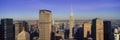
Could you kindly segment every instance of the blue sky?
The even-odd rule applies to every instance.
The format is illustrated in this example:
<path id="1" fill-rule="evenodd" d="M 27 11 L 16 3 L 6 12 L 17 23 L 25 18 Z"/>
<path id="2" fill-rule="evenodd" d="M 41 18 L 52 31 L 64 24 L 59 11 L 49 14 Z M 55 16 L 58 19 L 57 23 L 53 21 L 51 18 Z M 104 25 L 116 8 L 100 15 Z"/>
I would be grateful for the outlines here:
<path id="1" fill-rule="evenodd" d="M 86 19 L 84 20 L 96 18 L 109 19 L 120 19 L 120 14 L 119 16 L 120 10 L 120 0 L 0 0 L 0 18 L 13 18 L 15 20 L 37 20 L 39 17 L 39 10 L 43 9 L 47 9 L 52 11 L 53 19 L 58 20 L 67 20 L 69 19 L 70 11 L 70 6 L 72 5 L 73 10 L 74 14 L 76 20 L 82 20 Z"/>

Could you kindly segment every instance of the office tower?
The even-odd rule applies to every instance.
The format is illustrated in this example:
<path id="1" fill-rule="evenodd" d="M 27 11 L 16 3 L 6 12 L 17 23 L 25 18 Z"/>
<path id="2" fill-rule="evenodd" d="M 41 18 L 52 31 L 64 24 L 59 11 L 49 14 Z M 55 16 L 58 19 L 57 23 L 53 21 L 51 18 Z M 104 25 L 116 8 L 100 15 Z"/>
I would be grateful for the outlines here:
<path id="1" fill-rule="evenodd" d="M 37 25 L 36 22 L 39 23 L 36 21 L 30 21 L 28 22 L 29 26 L 29 30 L 30 36 L 30 40 L 38 40 L 39 36 L 39 30 Z"/>
<path id="2" fill-rule="evenodd" d="M 15 28 L 15 40 L 17 39 L 17 35 L 22 31 L 21 23 L 19 22 L 15 22 L 14 26 Z"/>
<path id="3" fill-rule="evenodd" d="M 15 36 L 14 33 L 13 20 L 14 19 L 7 18 L 3 18 L 5 19 L 1 19 L 1 34 L 2 38 L 1 36 L 2 39 L 0 39 L 1 40 L 14 40 L 15 39 L 14 36 Z"/>
<path id="4" fill-rule="evenodd" d="M 0 25 L 0 40 L 2 40 L 2 31 L 3 31 L 1 26 L 1 22 Z"/>
<path id="5" fill-rule="evenodd" d="M 83 38 L 84 34 L 83 36 L 84 30 L 83 32 L 83 27 L 79 27 L 77 30 L 76 35 L 76 39 L 79 40 L 84 40 Z"/>
<path id="6" fill-rule="evenodd" d="M 27 21 L 23 21 L 21 22 L 23 26 L 25 29 L 25 31 L 29 32 L 28 22 Z"/>
<path id="7" fill-rule="evenodd" d="M 65 27 L 64 30 L 64 39 L 69 39 L 69 32 L 70 32 L 68 27 Z"/>
<path id="8" fill-rule="evenodd" d="M 17 36 L 17 40 L 30 40 L 30 34 L 29 33 L 25 31 L 24 26 L 23 29 Z"/>
<path id="9" fill-rule="evenodd" d="M 72 30 L 74 26 L 74 15 L 71 7 L 70 19 L 69 21 L 69 25 L 70 31 L 69 38 L 73 38 L 72 34 Z"/>
<path id="10" fill-rule="evenodd" d="M 85 22 L 83 25 L 83 30 L 84 28 L 83 32 L 84 30 L 84 40 L 87 40 L 90 36 L 91 38 L 91 23 L 89 22 Z"/>
<path id="11" fill-rule="evenodd" d="M 52 15 L 50 10 L 40 10 L 39 15 L 39 24 L 38 29 L 39 27 L 39 40 L 50 40 L 51 29 L 52 23 Z"/>
<path id="12" fill-rule="evenodd" d="M 110 39 L 111 37 L 111 33 L 112 35 L 111 31 L 112 33 L 111 28 L 111 22 L 109 21 L 104 21 L 104 40 L 112 40 Z"/>
<path id="13" fill-rule="evenodd" d="M 92 22 L 92 36 L 93 40 L 104 40 L 104 26 L 103 28 L 104 24 L 103 26 L 103 20 L 101 19 L 95 18 L 97 19 L 93 19 Z"/>

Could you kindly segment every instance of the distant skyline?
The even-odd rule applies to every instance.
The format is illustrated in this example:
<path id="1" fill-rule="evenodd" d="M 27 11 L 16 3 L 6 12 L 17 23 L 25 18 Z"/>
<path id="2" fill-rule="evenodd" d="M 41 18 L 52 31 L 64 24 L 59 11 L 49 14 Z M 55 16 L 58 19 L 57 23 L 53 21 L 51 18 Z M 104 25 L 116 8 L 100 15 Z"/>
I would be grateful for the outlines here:
<path id="1" fill-rule="evenodd" d="M 120 19 L 120 0 L 0 0 L 0 18 L 13 18 L 15 20 L 38 20 L 39 18 L 39 10 L 43 9 L 47 9 L 52 11 L 52 15 L 54 20 L 69 20 L 70 14 L 70 7 L 72 4 L 73 11 L 75 18 L 75 20 L 86 20 L 95 18 L 108 19 Z"/>

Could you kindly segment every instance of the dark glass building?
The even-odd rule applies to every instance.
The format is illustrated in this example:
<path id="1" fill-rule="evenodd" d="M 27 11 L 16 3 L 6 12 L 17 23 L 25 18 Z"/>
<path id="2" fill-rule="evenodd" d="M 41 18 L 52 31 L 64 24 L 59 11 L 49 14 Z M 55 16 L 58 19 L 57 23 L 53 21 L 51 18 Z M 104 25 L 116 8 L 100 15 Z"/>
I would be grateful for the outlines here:
<path id="1" fill-rule="evenodd" d="M 110 33 L 112 32 L 111 29 L 111 21 L 104 21 L 104 40 L 112 40 L 110 39 L 112 34 Z"/>
<path id="2" fill-rule="evenodd" d="M 14 19 L 4 18 L 6 19 L 1 19 L 1 20 L 0 33 L 0 40 L 14 40 L 15 37 L 13 36 L 15 36 L 14 33 L 13 20 Z"/>
<path id="3" fill-rule="evenodd" d="M 29 32 L 28 23 L 27 21 L 22 21 L 22 24 L 25 29 L 26 32 Z"/>
<path id="4" fill-rule="evenodd" d="M 92 20 L 92 26 L 91 30 L 93 31 L 91 31 L 93 40 L 104 40 L 104 27 L 103 20 L 98 18 L 96 18 Z"/>

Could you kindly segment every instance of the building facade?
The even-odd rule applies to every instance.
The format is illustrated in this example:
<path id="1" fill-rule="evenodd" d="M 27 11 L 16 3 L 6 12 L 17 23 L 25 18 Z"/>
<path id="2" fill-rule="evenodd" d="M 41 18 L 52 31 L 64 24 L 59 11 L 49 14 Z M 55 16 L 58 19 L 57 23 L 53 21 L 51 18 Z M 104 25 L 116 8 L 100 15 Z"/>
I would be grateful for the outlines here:
<path id="1" fill-rule="evenodd" d="M 104 40 L 104 29 L 103 20 L 101 19 L 95 18 L 97 19 L 93 19 L 92 22 L 92 36 L 93 40 Z"/>
<path id="2" fill-rule="evenodd" d="M 83 29 L 84 33 L 84 40 L 87 40 L 90 36 L 91 38 L 91 23 L 89 22 L 85 22 L 83 25 L 84 31 Z"/>
<path id="3" fill-rule="evenodd" d="M 25 31 L 29 32 L 29 28 L 28 23 L 27 21 L 23 21 L 21 22 L 23 26 L 25 29 Z"/>
<path id="4" fill-rule="evenodd" d="M 14 35 L 15 37 L 14 33 L 13 20 L 14 19 L 6 18 L 5 19 L 1 19 L 1 34 L 0 32 L 1 36 L 1 39 L 0 40 L 14 40 L 15 39 Z"/>
<path id="5" fill-rule="evenodd" d="M 111 22 L 109 21 L 104 21 L 104 40 L 111 40 L 112 33 L 111 26 Z"/>
<path id="6" fill-rule="evenodd" d="M 17 39 L 17 35 L 22 31 L 21 23 L 19 22 L 15 22 L 14 26 L 15 28 L 15 40 Z"/>
<path id="7" fill-rule="evenodd" d="M 50 10 L 40 10 L 39 15 L 39 24 L 38 29 L 39 27 L 39 40 L 50 40 L 51 29 L 52 23 L 52 15 Z"/>

